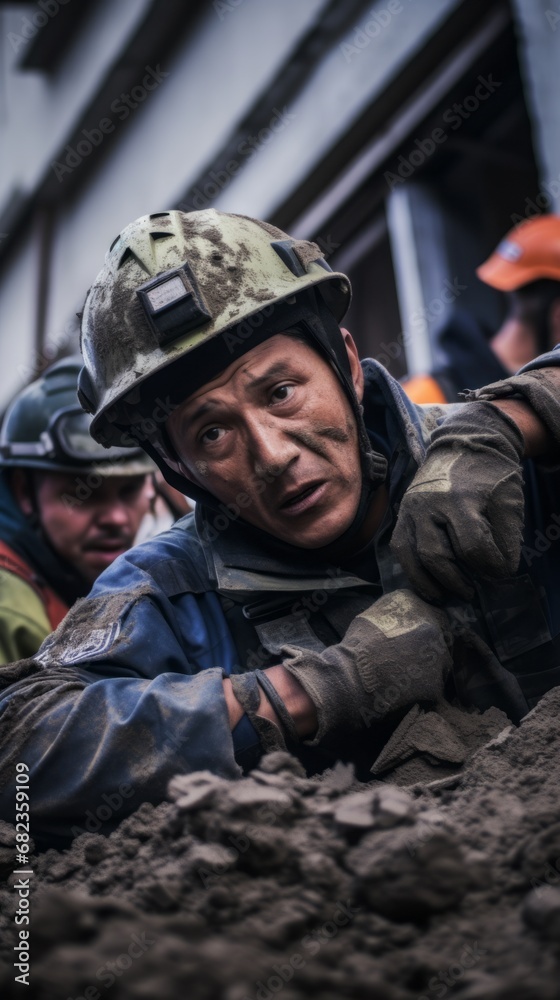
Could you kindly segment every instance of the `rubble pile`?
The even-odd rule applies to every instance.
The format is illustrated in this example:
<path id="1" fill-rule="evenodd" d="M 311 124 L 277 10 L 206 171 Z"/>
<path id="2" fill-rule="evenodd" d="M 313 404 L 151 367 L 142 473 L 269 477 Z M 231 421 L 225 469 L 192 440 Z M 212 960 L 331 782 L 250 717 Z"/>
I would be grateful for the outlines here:
<path id="1" fill-rule="evenodd" d="M 312 996 L 326 1000 L 433 1000 L 447 996 L 470 1000 L 557 1000 L 560 986 L 560 688 L 549 693 L 518 729 L 511 726 L 475 754 L 459 774 L 404 787 L 376 780 L 365 786 L 356 783 L 351 767 L 340 764 L 319 779 L 308 779 L 297 761 L 285 753 L 269 754 L 249 777 L 233 783 L 206 772 L 173 778 L 166 803 L 143 806 L 107 837 L 99 833 L 82 833 L 67 852 L 49 851 L 32 857 L 30 984 L 25 995 L 32 1000 L 100 1000 L 172 1000 L 183 995 L 192 1000 L 303 1000 Z M 14 980 L 14 880 L 9 831 L 0 828 L 0 996 L 21 997 L 23 987 Z"/>

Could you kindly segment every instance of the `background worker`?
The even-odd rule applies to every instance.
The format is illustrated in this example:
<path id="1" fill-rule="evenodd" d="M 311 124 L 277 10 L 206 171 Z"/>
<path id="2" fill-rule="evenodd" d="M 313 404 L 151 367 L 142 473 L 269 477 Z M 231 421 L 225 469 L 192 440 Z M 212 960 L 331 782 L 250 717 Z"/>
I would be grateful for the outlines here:
<path id="1" fill-rule="evenodd" d="M 456 402 L 464 388 L 476 388 L 506 378 L 560 341 L 560 216 L 546 215 L 525 221 L 508 232 L 490 257 L 476 271 L 479 278 L 488 285 L 507 294 L 507 311 L 504 321 L 493 337 L 472 314 L 456 309 L 438 335 L 438 347 L 445 360 L 426 375 L 413 376 L 401 381 L 409 398 L 418 403 Z"/>
<path id="2" fill-rule="evenodd" d="M 89 434 L 89 418 L 77 403 L 76 388 L 81 358 L 67 358 L 53 365 L 43 376 L 20 392 L 7 410 L 0 434 L 0 662 L 8 663 L 33 654 L 78 598 L 86 595 L 101 572 L 133 544 L 137 532 L 154 496 L 150 460 L 139 450 L 98 447 Z"/>

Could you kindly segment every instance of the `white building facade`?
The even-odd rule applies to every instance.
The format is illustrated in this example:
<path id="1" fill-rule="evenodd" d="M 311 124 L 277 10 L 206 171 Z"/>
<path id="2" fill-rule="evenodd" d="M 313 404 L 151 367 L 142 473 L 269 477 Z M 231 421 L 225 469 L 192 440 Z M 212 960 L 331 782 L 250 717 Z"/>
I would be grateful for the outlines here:
<path id="1" fill-rule="evenodd" d="M 122 227 L 137 216 L 176 207 L 188 210 L 210 206 L 264 218 L 298 236 L 319 241 L 333 266 L 350 273 L 355 295 L 348 322 L 363 354 L 379 357 L 397 375 L 425 370 L 434 357 L 434 331 L 457 304 L 480 315 L 490 325 L 500 320 L 500 300 L 474 278 L 474 271 L 507 229 L 528 214 L 560 209 L 560 109 L 556 68 L 560 63 L 560 0 L 203 0 L 38 0 L 37 4 L 0 3 L 0 407 L 55 356 L 77 349 L 77 313 L 112 241 Z"/>

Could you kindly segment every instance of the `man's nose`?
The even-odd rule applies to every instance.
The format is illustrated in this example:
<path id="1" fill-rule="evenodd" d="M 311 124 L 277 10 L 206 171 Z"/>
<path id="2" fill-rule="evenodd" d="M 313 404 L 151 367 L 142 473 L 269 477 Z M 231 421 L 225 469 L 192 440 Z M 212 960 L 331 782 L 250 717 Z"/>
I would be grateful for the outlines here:
<path id="1" fill-rule="evenodd" d="M 100 502 L 96 512 L 96 520 L 99 525 L 119 527 L 128 527 L 130 512 L 129 506 L 122 500 L 117 498 L 113 498 L 104 502 Z"/>
<path id="2" fill-rule="evenodd" d="M 256 475 L 261 476 L 271 475 L 278 478 L 298 457 L 300 453 L 299 445 L 287 432 L 285 427 L 272 419 L 268 420 L 255 420 L 250 423 L 250 451 Z"/>

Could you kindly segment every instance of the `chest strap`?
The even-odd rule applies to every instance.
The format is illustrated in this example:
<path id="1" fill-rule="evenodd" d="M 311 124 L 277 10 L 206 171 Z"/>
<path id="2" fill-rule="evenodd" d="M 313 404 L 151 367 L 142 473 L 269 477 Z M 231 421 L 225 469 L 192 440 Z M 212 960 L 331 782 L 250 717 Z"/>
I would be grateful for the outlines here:
<path id="1" fill-rule="evenodd" d="M 58 596 L 54 590 L 45 583 L 25 561 L 25 560 L 12 550 L 4 541 L 0 540 L 0 568 L 9 572 L 23 580 L 39 597 L 43 603 L 52 631 L 58 626 L 68 612 L 69 606 Z"/>

